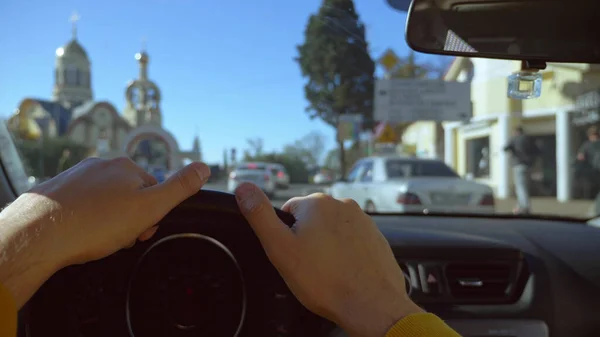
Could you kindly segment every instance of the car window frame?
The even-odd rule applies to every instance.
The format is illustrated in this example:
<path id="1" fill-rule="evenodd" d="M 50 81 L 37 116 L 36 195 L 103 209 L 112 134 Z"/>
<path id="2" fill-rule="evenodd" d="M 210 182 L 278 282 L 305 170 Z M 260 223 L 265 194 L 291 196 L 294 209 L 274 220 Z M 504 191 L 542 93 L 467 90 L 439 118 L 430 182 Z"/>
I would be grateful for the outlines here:
<path id="1" fill-rule="evenodd" d="M 346 178 L 346 181 L 349 183 L 353 183 L 358 181 L 361 174 L 362 174 L 362 170 L 364 162 L 364 160 L 361 160 L 359 161 L 353 165 L 348 174 Z M 351 174 L 354 172 L 355 171 L 357 172 L 355 177 L 353 178 L 355 179 L 350 179 Z"/>
<path id="2" fill-rule="evenodd" d="M 385 161 L 384 167 L 386 179 L 405 179 L 413 177 L 415 172 L 416 166 L 415 168 L 415 163 L 407 160 L 399 159 L 389 159 Z M 405 171 L 407 170 L 403 170 L 404 174 L 404 175 L 400 177 L 398 176 L 391 176 L 389 173 L 388 165 L 392 162 L 396 162 L 400 165 L 404 166 L 408 168 L 408 172 Z"/>
<path id="3" fill-rule="evenodd" d="M 415 166 L 417 166 L 415 172 L 418 173 L 414 175 L 415 177 L 434 178 L 458 178 L 460 177 L 457 172 L 456 173 L 453 169 L 443 162 L 439 161 L 426 161 L 428 162 L 422 161 L 424 162 L 417 162 Z M 424 167 L 428 165 L 432 166 L 436 165 L 446 168 L 448 172 L 452 173 L 452 175 L 425 175 L 421 173 L 424 171 Z"/>
<path id="4" fill-rule="evenodd" d="M 373 182 L 373 181 L 374 161 L 372 160 L 367 160 L 363 162 L 363 170 L 359 178 L 359 182 L 368 183 Z M 366 174 L 370 172 L 371 173 L 368 180 L 365 180 Z"/>

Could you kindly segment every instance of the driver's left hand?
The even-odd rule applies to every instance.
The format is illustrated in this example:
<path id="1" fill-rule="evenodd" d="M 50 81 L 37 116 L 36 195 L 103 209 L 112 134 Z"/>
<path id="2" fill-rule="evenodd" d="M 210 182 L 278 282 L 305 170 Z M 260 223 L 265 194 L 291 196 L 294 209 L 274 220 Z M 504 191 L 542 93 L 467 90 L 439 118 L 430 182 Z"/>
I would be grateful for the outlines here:
<path id="1" fill-rule="evenodd" d="M 36 224 L 27 229 L 22 244 L 34 247 L 43 263 L 57 264 L 58 268 L 72 264 L 83 263 L 105 257 L 140 240 L 148 240 L 156 230 L 154 226 L 173 208 L 181 202 L 199 191 L 210 175 L 210 169 L 204 163 L 193 163 L 174 174 L 164 182 L 158 185 L 156 179 L 127 157 L 108 160 L 89 158 L 52 179 L 35 187 L 22 195 L 1 213 L 0 219 L 23 219 Z"/>

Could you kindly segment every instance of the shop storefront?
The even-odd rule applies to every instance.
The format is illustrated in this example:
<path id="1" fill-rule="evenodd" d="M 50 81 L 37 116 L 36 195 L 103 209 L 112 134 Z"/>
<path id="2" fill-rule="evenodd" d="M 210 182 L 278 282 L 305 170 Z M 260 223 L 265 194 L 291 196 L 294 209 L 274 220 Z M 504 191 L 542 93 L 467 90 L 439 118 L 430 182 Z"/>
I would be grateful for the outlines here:
<path id="1" fill-rule="evenodd" d="M 587 130 L 592 126 L 600 126 L 600 88 L 583 94 L 577 97 L 575 106 L 576 110 L 571 113 L 572 140 L 571 149 L 576 156 L 579 149 L 587 140 Z M 597 186 L 589 183 L 589 174 L 594 174 L 585 168 L 585 164 L 579 164 L 574 162 L 575 168 L 573 178 L 573 197 L 580 199 L 593 199 L 599 191 Z"/>

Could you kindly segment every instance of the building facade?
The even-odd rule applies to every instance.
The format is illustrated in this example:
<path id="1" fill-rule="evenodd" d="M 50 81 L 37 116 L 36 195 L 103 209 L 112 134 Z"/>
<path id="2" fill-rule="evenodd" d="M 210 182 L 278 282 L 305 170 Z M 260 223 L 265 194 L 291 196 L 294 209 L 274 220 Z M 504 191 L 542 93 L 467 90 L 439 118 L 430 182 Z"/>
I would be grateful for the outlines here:
<path id="1" fill-rule="evenodd" d="M 470 81 L 473 110 L 473 118 L 467 122 L 446 122 L 436 136 L 443 139 L 443 159 L 461 175 L 470 177 L 486 183 L 495 189 L 497 197 L 506 198 L 513 195 L 512 179 L 509 153 L 503 151 L 504 146 L 508 143 L 516 127 L 521 125 L 526 133 L 533 137 L 542 151 L 540 158 L 532 169 L 533 195 L 555 197 L 561 202 L 582 196 L 578 187 L 579 181 L 573 175 L 573 165 L 578 149 L 585 140 L 585 131 L 588 126 L 598 123 L 598 119 L 593 118 L 594 107 L 584 112 L 576 99 L 600 86 L 600 68 L 594 65 L 580 64 L 549 64 L 546 70 L 542 71 L 543 79 L 542 95 L 538 98 L 527 100 L 515 100 L 507 97 L 508 75 L 519 70 L 520 62 L 514 61 L 483 59 L 471 59 L 458 57 L 452 64 L 446 75 L 445 80 L 452 81 Z"/>
<path id="2" fill-rule="evenodd" d="M 153 169 L 157 168 L 169 171 L 181 168 L 186 160 L 198 161 L 202 159 L 199 140 L 197 136 L 190 151 L 182 151 L 174 136 L 162 126 L 161 93 L 158 85 L 151 80 L 148 75 L 149 55 L 144 49 L 135 55 L 139 69 L 138 78 L 132 80 L 125 89 L 126 105 L 121 115 L 118 110 L 111 102 L 93 100 L 91 61 L 86 51 L 77 39 L 76 29 L 74 25 L 72 39 L 65 45 L 56 50 L 54 84 L 51 99 L 26 98 L 21 101 L 13 116 L 8 120 L 8 125 L 12 132 L 26 138 L 53 137 L 66 137 L 90 149 L 90 155 L 105 158 L 128 155 L 146 169 Z"/>

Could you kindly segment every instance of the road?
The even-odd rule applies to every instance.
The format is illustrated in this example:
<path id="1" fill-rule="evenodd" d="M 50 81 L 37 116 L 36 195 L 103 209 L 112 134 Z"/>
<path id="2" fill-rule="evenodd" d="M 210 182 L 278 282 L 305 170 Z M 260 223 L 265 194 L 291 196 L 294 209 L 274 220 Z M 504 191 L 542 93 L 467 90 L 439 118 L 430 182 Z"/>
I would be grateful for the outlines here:
<path id="1" fill-rule="evenodd" d="M 285 190 L 278 190 L 275 197 L 272 201 L 273 205 L 279 208 L 288 200 L 293 197 L 298 196 L 302 196 L 314 193 L 323 191 L 323 189 L 318 187 L 318 186 L 306 184 L 292 184 L 289 189 Z M 226 182 L 217 182 L 213 183 L 209 183 L 204 186 L 204 189 L 207 189 L 220 191 L 227 192 Z"/>
<path id="2" fill-rule="evenodd" d="M 557 201 L 556 198 L 538 198 L 532 198 L 532 209 L 534 214 L 555 215 L 578 218 L 591 216 L 592 201 L 586 200 L 576 200 L 564 203 Z M 287 190 L 279 190 L 272 202 L 275 207 L 281 208 L 284 203 L 291 198 L 297 196 L 302 196 L 323 191 L 323 189 L 315 185 L 303 184 L 294 184 Z M 496 199 L 496 213 L 501 214 L 510 214 L 517 201 L 513 199 Z M 213 190 L 226 191 L 226 182 L 212 183 L 206 184 L 204 188 Z"/>

